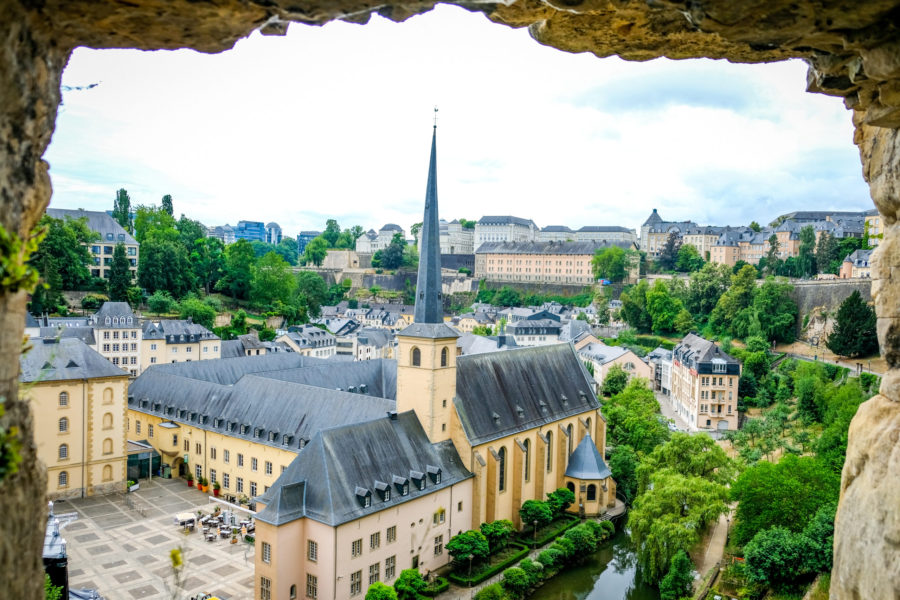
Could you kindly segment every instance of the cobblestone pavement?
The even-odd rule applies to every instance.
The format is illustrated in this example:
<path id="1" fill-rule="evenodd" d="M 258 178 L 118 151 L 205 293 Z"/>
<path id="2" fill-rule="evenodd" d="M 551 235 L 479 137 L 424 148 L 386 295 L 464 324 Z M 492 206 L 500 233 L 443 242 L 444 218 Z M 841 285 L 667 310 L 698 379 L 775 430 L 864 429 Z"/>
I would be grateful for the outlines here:
<path id="1" fill-rule="evenodd" d="M 95 588 L 108 600 L 125 600 L 173 598 L 186 599 L 201 593 L 215 594 L 224 600 L 253 598 L 253 576 L 254 546 L 243 542 L 232 544 L 227 539 L 205 542 L 198 530 L 187 535 L 173 523 L 174 515 L 181 512 L 211 511 L 214 505 L 208 501 L 208 495 L 188 487 L 182 479 L 141 480 L 139 490 L 130 494 L 103 496 L 54 502 L 54 513 L 59 514 L 76 512 L 79 518 L 63 527 L 62 534 L 67 541 L 70 588 Z M 181 590 L 175 590 L 169 554 L 172 549 L 182 547 L 185 565 Z"/>

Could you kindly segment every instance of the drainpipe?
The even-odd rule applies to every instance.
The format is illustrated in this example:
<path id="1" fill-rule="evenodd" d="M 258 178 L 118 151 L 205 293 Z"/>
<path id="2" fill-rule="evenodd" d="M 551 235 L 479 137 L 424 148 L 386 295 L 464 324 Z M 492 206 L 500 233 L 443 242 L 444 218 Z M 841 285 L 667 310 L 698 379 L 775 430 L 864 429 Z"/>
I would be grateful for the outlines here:
<path id="1" fill-rule="evenodd" d="M 86 495 L 86 479 L 85 462 L 87 458 L 86 441 L 87 433 L 88 429 L 87 424 L 87 379 L 84 379 L 82 386 L 82 401 L 83 411 L 82 436 L 82 458 L 81 462 L 82 478 L 81 496 L 83 499 Z"/>

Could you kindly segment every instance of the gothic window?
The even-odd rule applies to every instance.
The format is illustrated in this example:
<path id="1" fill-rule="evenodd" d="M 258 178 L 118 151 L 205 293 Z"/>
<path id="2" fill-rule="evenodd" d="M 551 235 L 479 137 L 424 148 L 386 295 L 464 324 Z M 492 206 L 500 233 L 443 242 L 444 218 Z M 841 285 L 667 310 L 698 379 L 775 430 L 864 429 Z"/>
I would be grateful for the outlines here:
<path id="1" fill-rule="evenodd" d="M 568 446 L 568 455 L 571 456 L 573 449 L 573 428 L 572 424 L 569 424 L 566 429 L 568 438 L 567 442 Z"/>
<path id="2" fill-rule="evenodd" d="M 587 501 L 596 501 L 596 484 L 590 484 L 587 488 Z"/>
<path id="3" fill-rule="evenodd" d="M 418 347 L 414 347 L 411 352 L 411 362 L 412 366 L 421 366 L 421 352 Z"/>
<path id="4" fill-rule="evenodd" d="M 524 449 L 524 478 L 526 482 L 530 481 L 530 440 L 525 439 L 523 443 Z"/>
<path id="5" fill-rule="evenodd" d="M 444 347 L 441 351 L 441 367 L 445 367 L 448 366 L 449 354 L 447 347 Z"/>
<path id="6" fill-rule="evenodd" d="M 506 451 L 505 447 L 501 447 L 498 453 L 498 488 L 500 492 L 505 491 L 506 460 Z"/>
<path id="7" fill-rule="evenodd" d="M 546 471 L 550 472 L 552 468 L 552 451 L 553 447 L 552 442 L 552 432 L 547 432 L 546 465 Z"/>

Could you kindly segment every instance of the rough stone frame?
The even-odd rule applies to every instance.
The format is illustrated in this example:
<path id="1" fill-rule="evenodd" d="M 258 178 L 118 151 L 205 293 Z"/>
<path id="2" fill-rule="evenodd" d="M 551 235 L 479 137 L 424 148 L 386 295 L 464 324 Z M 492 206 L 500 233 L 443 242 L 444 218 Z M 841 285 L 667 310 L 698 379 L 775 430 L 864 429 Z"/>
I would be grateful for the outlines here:
<path id="1" fill-rule="evenodd" d="M 837 520 L 831 598 L 840 599 L 900 597 L 900 351 L 900 100 L 900 0 L 755 0 L 509 0 L 509 4 L 463 0 L 456 3 L 503 25 L 528 28 L 536 41 L 570 52 L 590 52 L 600 57 L 616 54 L 628 60 L 705 57 L 742 62 L 764 62 L 800 57 L 809 63 L 808 90 L 842 97 L 852 116 L 863 169 L 873 201 L 886 222 L 884 238 L 873 258 L 873 284 L 879 339 L 888 367 L 879 395 L 864 404 L 852 423 Z M 284 34 L 290 22 L 316 25 L 337 19 L 364 24 L 373 12 L 398 22 L 432 8 L 435 2 L 417 0 L 391 5 L 365 0 L 108 0 L 0 0 L 0 226 L 20 239 L 27 238 L 49 201 L 51 189 L 46 163 L 41 160 L 53 130 L 60 97 L 60 77 L 73 47 L 162 49 L 191 48 L 205 52 L 224 51 L 255 29 L 270 35 Z M 27 294 L 7 276 L 18 261 L 12 245 L 0 238 L 0 398 L 6 399 L 0 428 L 16 427 L 22 442 L 19 472 L 0 481 L 0 514 L 9 515 L 0 527 L 0 587 L 9 598 L 35 599 L 42 598 L 41 551 L 46 489 L 44 468 L 37 464 L 28 404 L 17 397 L 18 355 L 21 349 Z"/>

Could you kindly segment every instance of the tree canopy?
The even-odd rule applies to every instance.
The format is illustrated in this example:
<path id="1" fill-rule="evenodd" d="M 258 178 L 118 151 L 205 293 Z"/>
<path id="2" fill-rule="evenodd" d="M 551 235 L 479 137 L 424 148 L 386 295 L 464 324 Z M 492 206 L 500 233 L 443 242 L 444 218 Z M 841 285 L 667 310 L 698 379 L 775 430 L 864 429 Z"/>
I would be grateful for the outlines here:
<path id="1" fill-rule="evenodd" d="M 864 302 L 858 290 L 854 290 L 841 304 L 838 310 L 834 327 L 826 342 L 827 348 L 836 354 L 849 357 L 868 356 L 874 354 L 878 351 L 878 341 L 876 333 L 876 316 L 874 311 L 868 304 Z"/>

